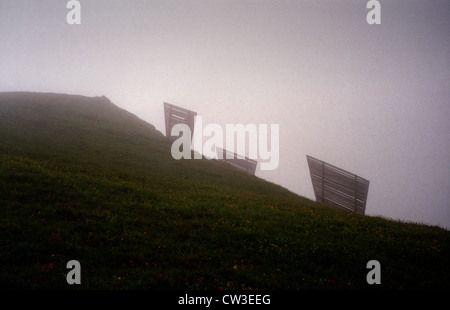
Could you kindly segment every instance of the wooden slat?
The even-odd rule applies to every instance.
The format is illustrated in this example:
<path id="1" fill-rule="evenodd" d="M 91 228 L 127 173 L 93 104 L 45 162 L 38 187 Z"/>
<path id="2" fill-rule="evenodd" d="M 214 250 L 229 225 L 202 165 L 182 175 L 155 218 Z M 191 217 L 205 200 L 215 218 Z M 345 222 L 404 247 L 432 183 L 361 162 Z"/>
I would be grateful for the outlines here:
<path id="1" fill-rule="evenodd" d="M 196 113 L 190 110 L 183 108 L 179 106 L 174 105 L 166 102 L 164 102 L 164 107 L 171 108 L 171 109 L 187 113 L 193 113 L 197 114 Z"/>
<path id="2" fill-rule="evenodd" d="M 191 122 L 189 120 L 177 118 L 172 116 L 170 119 L 171 124 L 173 124 L 172 128 L 175 124 L 187 124 L 190 128 Z"/>
<path id="3" fill-rule="evenodd" d="M 240 170 L 244 171 L 251 175 L 254 175 L 256 170 L 257 165 L 257 161 L 251 159 L 246 157 L 240 156 L 238 154 L 229 152 L 227 150 L 216 147 L 217 152 L 218 156 L 218 159 L 226 162 L 239 169 Z M 222 156 L 222 158 L 220 158 L 220 153 Z M 228 157 L 233 157 L 231 158 L 226 158 Z M 227 156 L 227 155 L 231 155 L 232 156 Z"/>
<path id="4" fill-rule="evenodd" d="M 181 111 L 177 109 L 172 108 L 171 113 L 171 114 L 173 117 L 177 117 L 183 119 L 189 119 L 191 114 L 188 112 Z"/>

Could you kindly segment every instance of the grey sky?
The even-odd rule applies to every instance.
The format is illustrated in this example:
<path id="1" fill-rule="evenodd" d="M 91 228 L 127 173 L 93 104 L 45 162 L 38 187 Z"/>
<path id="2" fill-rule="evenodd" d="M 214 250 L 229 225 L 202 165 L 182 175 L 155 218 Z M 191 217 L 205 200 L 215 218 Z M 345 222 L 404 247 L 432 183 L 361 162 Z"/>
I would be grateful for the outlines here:
<path id="1" fill-rule="evenodd" d="M 18 90 L 66 93 L 109 97 L 114 103 L 151 123 L 164 133 L 163 102 L 169 102 L 199 112 L 205 123 L 276 123 L 280 124 L 280 164 L 276 171 L 257 171 L 257 175 L 314 200 L 305 154 L 310 155 L 369 179 L 370 184 L 366 214 L 450 227 L 450 70 L 450 2 L 446 0 L 415 0 L 381 1 L 381 25 L 367 25 L 366 0 L 284 0 L 213 0 L 147 1 L 81 0 L 81 25 L 69 25 L 66 21 L 66 0 L 0 0 L 0 91 Z"/>

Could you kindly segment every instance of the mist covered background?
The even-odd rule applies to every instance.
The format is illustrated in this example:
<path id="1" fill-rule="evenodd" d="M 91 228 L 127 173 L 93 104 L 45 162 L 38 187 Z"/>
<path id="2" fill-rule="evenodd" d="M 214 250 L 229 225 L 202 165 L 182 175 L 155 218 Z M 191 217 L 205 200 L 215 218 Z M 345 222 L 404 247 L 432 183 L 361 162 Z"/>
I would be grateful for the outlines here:
<path id="1" fill-rule="evenodd" d="M 163 101 L 195 111 L 203 117 L 203 123 L 280 124 L 280 164 L 275 171 L 256 171 L 257 176 L 281 185 L 298 194 L 315 199 L 305 155 L 311 155 L 370 180 L 366 214 L 435 225 L 450 228 L 450 11 L 450 2 L 446 0 L 421 0 L 381 1 L 381 25 L 367 25 L 367 1 L 333 0 L 154 0 L 81 0 L 81 25 L 68 25 L 66 0 L 1 0 L 0 5 L 0 91 L 25 91 L 52 92 L 107 97 L 115 104 L 135 114 L 164 133 Z"/>

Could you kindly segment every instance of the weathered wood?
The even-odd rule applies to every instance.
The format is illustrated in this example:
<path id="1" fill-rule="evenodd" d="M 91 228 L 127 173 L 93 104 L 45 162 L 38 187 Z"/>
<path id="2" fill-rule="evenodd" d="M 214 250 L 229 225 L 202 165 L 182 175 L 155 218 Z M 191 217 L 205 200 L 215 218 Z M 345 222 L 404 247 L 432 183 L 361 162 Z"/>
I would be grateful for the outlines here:
<path id="1" fill-rule="evenodd" d="M 251 175 L 254 175 L 256 170 L 257 165 L 257 161 L 246 157 L 240 156 L 238 154 L 230 152 L 224 149 L 216 147 L 217 154 L 218 156 L 218 160 L 222 160 L 226 162 L 234 167 Z"/>
<path id="2" fill-rule="evenodd" d="M 171 140 L 176 140 L 179 136 L 171 136 L 171 131 L 173 127 L 177 124 L 185 124 L 189 126 L 191 133 L 191 140 L 193 136 L 195 121 L 195 117 L 197 113 L 175 105 L 164 102 L 165 125 L 166 133 L 166 137 Z"/>
<path id="3" fill-rule="evenodd" d="M 307 160 L 310 172 L 311 180 L 316 198 L 317 201 L 336 206 L 359 213 L 364 214 L 366 205 L 369 185 L 369 181 L 354 174 L 342 169 L 307 155 Z"/>

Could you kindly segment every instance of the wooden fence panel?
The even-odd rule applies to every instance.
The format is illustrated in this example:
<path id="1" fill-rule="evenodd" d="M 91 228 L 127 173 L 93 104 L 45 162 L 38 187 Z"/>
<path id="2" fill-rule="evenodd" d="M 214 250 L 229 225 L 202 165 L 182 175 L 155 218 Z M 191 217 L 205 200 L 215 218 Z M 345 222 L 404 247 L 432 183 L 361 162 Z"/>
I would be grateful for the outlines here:
<path id="1" fill-rule="evenodd" d="M 356 175 L 337 167 L 307 155 L 307 160 L 310 172 L 312 184 L 317 201 L 343 208 L 357 213 L 364 214 L 365 212 L 369 186 L 369 181 Z"/>

